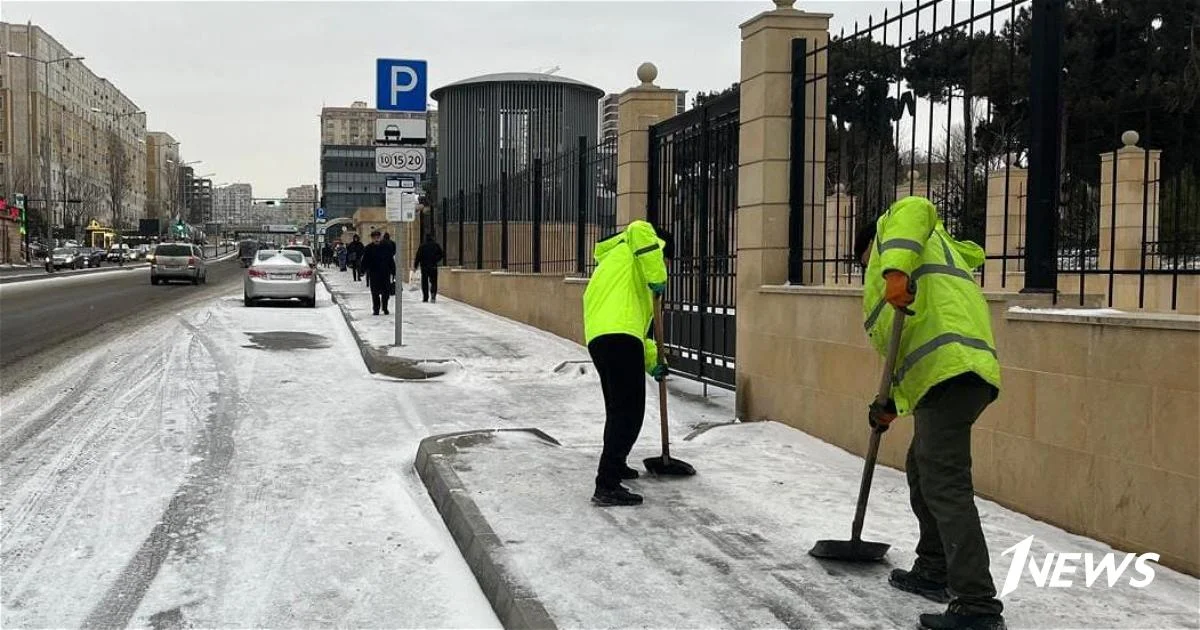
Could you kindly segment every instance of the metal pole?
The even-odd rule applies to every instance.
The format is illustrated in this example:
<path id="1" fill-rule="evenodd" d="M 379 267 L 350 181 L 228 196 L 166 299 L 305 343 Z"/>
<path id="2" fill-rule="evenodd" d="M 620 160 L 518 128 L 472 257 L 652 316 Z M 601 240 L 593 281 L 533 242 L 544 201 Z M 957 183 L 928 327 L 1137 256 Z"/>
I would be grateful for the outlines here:
<path id="1" fill-rule="evenodd" d="M 585 270 L 585 241 L 586 218 L 590 188 L 587 177 L 589 164 L 587 140 L 587 136 L 578 136 L 578 158 L 577 180 L 577 211 L 576 234 L 576 273 L 582 276 Z"/>
<path id="2" fill-rule="evenodd" d="M 790 183 L 788 239 L 788 272 L 787 277 L 789 284 L 803 284 L 802 266 L 803 258 L 805 195 L 804 183 L 806 123 L 806 74 L 807 40 L 802 38 L 792 39 L 791 112 L 791 130 L 789 179 Z"/>
<path id="3" fill-rule="evenodd" d="M 532 183 L 533 188 L 532 227 L 532 273 L 541 273 L 541 228 L 543 193 L 542 170 L 542 157 L 534 160 Z"/>
<path id="4" fill-rule="evenodd" d="M 1062 50 L 1065 30 L 1063 16 L 1065 0 L 1033 0 L 1030 101 L 1031 121 L 1028 196 L 1028 208 L 1026 217 L 1025 284 L 1022 293 L 1055 293 L 1057 289 L 1056 241 L 1060 178 L 1059 147 L 1060 142 Z"/>
<path id="5" fill-rule="evenodd" d="M 43 200 L 47 242 L 52 241 L 52 210 L 50 204 L 51 191 L 50 180 L 50 173 L 53 147 L 49 127 L 49 102 L 48 79 L 50 63 L 42 61 L 44 73 L 43 77 L 44 81 L 43 98 L 45 124 L 43 128 L 43 134 L 46 139 L 46 145 L 45 164 L 43 170 L 44 179 L 43 184 L 44 191 Z"/>
<path id="6" fill-rule="evenodd" d="M 395 338 L 394 345 L 398 347 L 402 346 L 402 298 L 403 290 L 402 275 L 405 268 L 403 263 L 404 257 L 403 244 L 407 237 L 407 224 L 402 222 L 394 223 L 392 230 L 396 235 L 396 248 L 395 257 L 396 277 L 395 306 L 396 310 L 395 321 Z M 404 225 L 405 235 L 401 236 L 401 225 Z"/>
<path id="7" fill-rule="evenodd" d="M 464 191 L 460 188 L 458 194 L 458 266 L 464 266 L 465 254 L 464 231 L 465 233 L 464 220 L 466 207 Z"/>
<path id="8" fill-rule="evenodd" d="M 502 171 L 500 178 L 500 197 L 499 201 L 500 205 L 501 239 L 501 269 L 507 270 L 509 266 L 508 219 L 508 198 L 507 175 L 507 171 Z"/>
<path id="9" fill-rule="evenodd" d="M 484 248 L 484 233 L 483 210 L 484 189 L 482 183 L 477 186 L 477 198 L 476 217 L 477 221 L 476 232 L 476 269 L 481 270 L 484 268 L 483 260 Z"/>

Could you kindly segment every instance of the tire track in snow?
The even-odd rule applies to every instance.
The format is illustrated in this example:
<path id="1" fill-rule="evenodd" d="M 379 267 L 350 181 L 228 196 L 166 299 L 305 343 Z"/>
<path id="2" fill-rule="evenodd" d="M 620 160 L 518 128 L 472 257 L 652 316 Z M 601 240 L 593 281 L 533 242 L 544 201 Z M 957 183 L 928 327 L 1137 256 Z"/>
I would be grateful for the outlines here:
<path id="1" fill-rule="evenodd" d="M 218 395 L 214 407 L 205 420 L 200 440 L 193 452 L 200 459 L 189 467 L 186 477 L 187 481 L 176 490 L 158 523 L 81 625 L 88 628 L 123 628 L 128 625 L 166 559 L 172 553 L 187 555 L 193 551 L 199 535 L 204 528 L 212 501 L 220 491 L 221 482 L 234 454 L 233 430 L 235 425 L 239 394 L 233 362 L 213 340 L 195 325 L 180 317 L 180 322 L 201 344 L 215 365 Z"/>
<path id="2" fill-rule="evenodd" d="M 92 386 L 104 373 L 101 365 L 106 357 L 102 356 L 91 362 L 84 370 L 84 376 L 75 386 L 65 391 L 63 396 L 48 409 L 25 422 L 7 434 L 0 442 L 0 460 L 8 459 L 10 455 L 32 439 L 55 424 L 69 411 L 90 401 L 96 394 Z M 5 416 L 19 415 L 20 409 L 6 411 Z"/>

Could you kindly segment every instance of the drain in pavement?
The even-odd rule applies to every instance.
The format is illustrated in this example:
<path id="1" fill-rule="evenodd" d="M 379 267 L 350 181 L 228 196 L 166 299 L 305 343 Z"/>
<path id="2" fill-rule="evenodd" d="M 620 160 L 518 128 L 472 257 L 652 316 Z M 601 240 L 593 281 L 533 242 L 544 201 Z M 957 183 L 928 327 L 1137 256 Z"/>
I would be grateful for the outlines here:
<path id="1" fill-rule="evenodd" d="M 287 351 L 292 350 L 317 349 L 329 347 L 330 343 L 326 337 L 311 333 L 287 331 L 272 331 L 266 332 L 244 333 L 249 337 L 251 344 L 242 347 L 257 349 Z"/>

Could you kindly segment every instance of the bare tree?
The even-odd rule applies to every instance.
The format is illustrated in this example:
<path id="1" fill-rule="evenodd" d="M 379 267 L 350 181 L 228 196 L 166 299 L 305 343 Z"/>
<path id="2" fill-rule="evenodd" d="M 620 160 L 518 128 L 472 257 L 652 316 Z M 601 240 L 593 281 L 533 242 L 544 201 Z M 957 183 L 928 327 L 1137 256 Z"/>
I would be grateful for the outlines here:
<path id="1" fill-rule="evenodd" d="M 116 131 L 110 129 L 107 133 L 107 172 L 108 178 L 107 199 L 110 204 L 114 229 L 118 231 L 118 236 L 123 223 L 123 202 L 130 189 L 132 177 L 132 161 L 127 148 Z"/>

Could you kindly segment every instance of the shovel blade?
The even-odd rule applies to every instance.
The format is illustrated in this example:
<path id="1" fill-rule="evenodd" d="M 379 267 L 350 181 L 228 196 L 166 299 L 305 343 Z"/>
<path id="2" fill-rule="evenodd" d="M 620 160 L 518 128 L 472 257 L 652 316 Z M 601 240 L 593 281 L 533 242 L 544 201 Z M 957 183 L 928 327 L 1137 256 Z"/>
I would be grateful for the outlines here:
<path id="1" fill-rule="evenodd" d="M 858 540 L 819 540 L 808 553 L 813 556 L 819 558 L 855 562 L 874 562 L 881 561 L 890 547 L 888 544 Z"/>
<path id="2" fill-rule="evenodd" d="M 681 460 L 673 458 L 667 458 L 665 462 L 663 456 L 656 456 L 650 458 L 644 459 L 643 463 L 647 471 L 652 474 L 658 476 L 692 476 L 696 474 L 695 468 L 691 465 Z"/>

